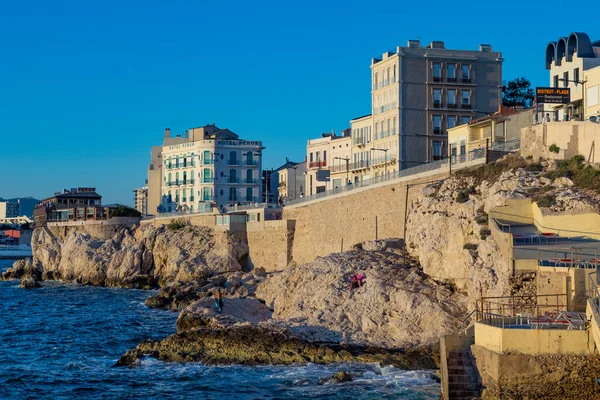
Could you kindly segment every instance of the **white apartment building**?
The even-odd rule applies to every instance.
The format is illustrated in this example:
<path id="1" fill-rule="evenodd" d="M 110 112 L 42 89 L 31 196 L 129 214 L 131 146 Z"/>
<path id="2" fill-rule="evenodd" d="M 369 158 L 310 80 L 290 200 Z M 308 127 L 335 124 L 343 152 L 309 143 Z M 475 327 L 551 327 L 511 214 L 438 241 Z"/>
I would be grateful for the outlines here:
<path id="1" fill-rule="evenodd" d="M 160 212 L 172 212 L 176 211 L 195 212 L 209 211 L 216 207 L 238 204 L 259 202 L 261 198 L 261 186 L 262 154 L 264 148 L 261 141 L 249 141 L 240 139 L 238 135 L 227 129 L 221 129 L 212 125 L 187 130 L 177 143 L 163 146 L 159 157 L 161 161 L 160 176 L 161 197 Z M 149 174 L 149 188 L 154 184 L 151 174 Z M 165 138 L 170 135 L 170 131 L 166 131 Z"/>
<path id="2" fill-rule="evenodd" d="M 1 203 L 0 201 L 0 219 L 13 218 L 15 218 L 19 216 L 19 203 L 14 203 L 2 201 Z"/>
<path id="3" fill-rule="evenodd" d="M 323 134 L 321 138 L 308 140 L 306 151 L 307 153 L 306 177 L 305 186 L 306 190 L 305 194 L 310 195 L 337 188 L 352 182 L 351 165 L 351 141 L 350 128 L 343 131 L 342 136 L 338 136 L 333 133 L 329 133 Z"/>
<path id="4" fill-rule="evenodd" d="M 148 186 L 141 187 L 143 188 L 134 189 L 134 208 L 138 211 L 143 215 L 148 215 Z"/>

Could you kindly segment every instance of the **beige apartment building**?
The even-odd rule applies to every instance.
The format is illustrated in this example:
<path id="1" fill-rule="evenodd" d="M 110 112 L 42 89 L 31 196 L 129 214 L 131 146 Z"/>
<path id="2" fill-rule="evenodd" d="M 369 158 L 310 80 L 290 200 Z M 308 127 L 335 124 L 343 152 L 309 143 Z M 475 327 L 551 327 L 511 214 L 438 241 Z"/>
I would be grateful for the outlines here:
<path id="1" fill-rule="evenodd" d="M 138 211 L 143 215 L 148 215 L 148 188 L 149 187 L 145 186 L 141 188 L 134 189 L 134 208 Z"/>
<path id="2" fill-rule="evenodd" d="M 555 42 L 548 43 L 545 56 L 546 69 L 550 72 L 550 87 L 557 88 L 570 88 L 570 104 L 548 104 L 544 105 L 545 112 L 549 112 L 551 120 L 563 121 L 573 119 L 582 120 L 598 114 L 600 110 L 600 41 L 592 42 L 587 34 L 580 32 L 573 32 L 567 37 L 561 37 Z"/>
<path id="3" fill-rule="evenodd" d="M 334 133 L 323 134 L 321 138 L 308 140 L 306 151 L 307 151 L 306 181 L 305 180 L 306 195 L 310 195 L 319 193 L 346 185 L 352 181 L 351 166 L 351 139 L 350 129 L 345 129 L 340 137 Z"/>
<path id="4" fill-rule="evenodd" d="M 283 167 L 278 170 L 278 198 L 284 201 L 293 200 L 304 196 L 305 192 L 306 172 L 306 161 L 304 161 L 299 163 L 289 162 Z"/>
<path id="5" fill-rule="evenodd" d="M 374 176 L 381 173 L 381 165 L 390 172 L 419 165 L 447 157 L 448 141 L 447 130 L 496 111 L 501 103 L 502 73 L 502 53 L 492 51 L 492 46 L 481 44 L 479 50 L 453 50 L 445 48 L 444 42 L 435 41 L 423 48 L 419 40 L 410 40 L 406 47 L 398 46 L 393 52 L 386 52 L 379 58 L 374 58 L 371 63 L 372 85 L 372 114 L 352 121 L 353 135 L 359 137 L 352 151 L 359 161 L 370 166 L 359 175 Z M 361 132 L 371 120 L 371 142 L 364 143 L 368 138 Z"/>
<path id="6" fill-rule="evenodd" d="M 1 201 L 0 204 L 0 219 L 13 218 L 15 218 L 19 216 L 19 203 L 14 203 L 5 201 Z"/>

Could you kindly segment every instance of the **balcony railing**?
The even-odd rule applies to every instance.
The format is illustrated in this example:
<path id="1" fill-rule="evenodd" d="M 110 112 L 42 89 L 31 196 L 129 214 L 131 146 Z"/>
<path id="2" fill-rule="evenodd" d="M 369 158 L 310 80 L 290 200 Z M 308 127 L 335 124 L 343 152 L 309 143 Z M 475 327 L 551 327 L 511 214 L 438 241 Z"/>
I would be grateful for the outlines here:
<path id="1" fill-rule="evenodd" d="M 244 202 L 251 202 L 253 203 L 258 201 L 258 198 L 254 196 L 245 196 L 244 198 Z"/>
<path id="2" fill-rule="evenodd" d="M 193 196 L 190 197 L 190 202 L 194 202 L 195 201 L 195 197 Z"/>
<path id="3" fill-rule="evenodd" d="M 441 108 L 442 104 L 441 106 L 441 101 L 437 100 L 436 99 L 433 103 L 433 108 Z"/>
<path id="4" fill-rule="evenodd" d="M 321 168 L 326 166 L 326 161 L 314 161 L 309 163 L 309 168 Z"/>
<path id="5" fill-rule="evenodd" d="M 239 160 L 235 160 L 231 159 L 229 160 L 228 161 L 228 166 L 239 166 L 240 164 Z"/>
<path id="6" fill-rule="evenodd" d="M 238 184 L 239 182 L 239 178 L 228 178 L 227 181 L 227 183 L 234 184 Z"/>
<path id="7" fill-rule="evenodd" d="M 465 83 L 471 83 L 471 78 L 467 75 L 463 75 L 462 78 L 462 82 Z"/>
<path id="8" fill-rule="evenodd" d="M 200 201 L 205 202 L 211 202 L 215 200 L 214 196 L 202 196 L 200 199 Z"/>
<path id="9" fill-rule="evenodd" d="M 213 159 L 205 159 L 202 161 L 204 165 L 213 165 L 215 162 L 215 160 Z"/>
<path id="10" fill-rule="evenodd" d="M 448 103 L 447 106 L 447 108 L 451 109 L 455 109 L 457 108 L 457 104 L 455 103 Z"/>
<path id="11" fill-rule="evenodd" d="M 246 166 L 257 166 L 257 161 L 255 160 L 246 160 L 244 164 Z"/>
<path id="12" fill-rule="evenodd" d="M 195 181 L 193 180 L 195 179 L 186 179 L 188 180 L 183 180 L 183 185 L 193 185 Z"/>
<path id="13" fill-rule="evenodd" d="M 216 180 L 215 179 L 214 177 L 204 177 L 202 178 L 201 179 L 202 183 L 212 183 Z"/>
<path id="14" fill-rule="evenodd" d="M 464 103 L 460 106 L 464 109 L 471 109 L 472 107 L 472 105 L 470 104 L 466 104 Z"/>
<path id="15" fill-rule="evenodd" d="M 433 128 L 433 134 L 436 135 L 441 135 L 443 134 L 443 130 L 442 129 L 438 127 L 439 128 Z"/>
<path id="16" fill-rule="evenodd" d="M 452 83 L 453 83 L 457 82 L 457 78 L 455 77 L 448 77 L 447 80 L 447 82 Z"/>
<path id="17" fill-rule="evenodd" d="M 442 82 L 442 77 L 440 76 L 435 77 L 434 75 L 433 80 L 435 82 Z"/>
<path id="18" fill-rule="evenodd" d="M 253 184 L 257 183 L 257 180 L 254 178 L 246 178 L 245 180 L 244 178 L 244 183 L 249 184 Z"/>

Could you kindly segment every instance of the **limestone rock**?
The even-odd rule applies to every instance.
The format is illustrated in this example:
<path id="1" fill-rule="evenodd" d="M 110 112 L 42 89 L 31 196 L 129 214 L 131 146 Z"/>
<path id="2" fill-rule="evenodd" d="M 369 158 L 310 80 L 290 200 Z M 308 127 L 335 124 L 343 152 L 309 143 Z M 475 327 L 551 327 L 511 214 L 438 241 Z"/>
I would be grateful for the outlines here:
<path id="1" fill-rule="evenodd" d="M 39 288 L 41 286 L 37 280 L 36 280 L 32 277 L 24 277 L 21 281 L 19 285 L 19 287 L 27 289 Z"/>
<path id="2" fill-rule="evenodd" d="M 324 378 L 320 380 L 320 384 L 335 383 L 353 382 L 353 377 L 350 373 L 343 371 L 342 371 L 335 374 L 328 378 Z"/>

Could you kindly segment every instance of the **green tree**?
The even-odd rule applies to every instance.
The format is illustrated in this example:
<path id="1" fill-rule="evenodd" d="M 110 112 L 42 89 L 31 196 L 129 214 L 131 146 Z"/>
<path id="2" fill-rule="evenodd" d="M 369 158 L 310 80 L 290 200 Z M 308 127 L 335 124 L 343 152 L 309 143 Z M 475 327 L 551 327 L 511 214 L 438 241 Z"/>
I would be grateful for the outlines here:
<path id="1" fill-rule="evenodd" d="M 111 208 L 110 211 L 110 217 L 140 217 L 141 213 L 135 209 L 132 208 L 124 205 L 123 205 L 118 204 L 115 208 Z"/>
<path id="2" fill-rule="evenodd" d="M 531 87 L 531 83 L 526 77 L 521 77 L 510 81 L 502 89 L 502 104 L 507 107 L 514 107 L 521 106 L 526 108 L 532 106 L 534 97 L 534 92 Z"/>

